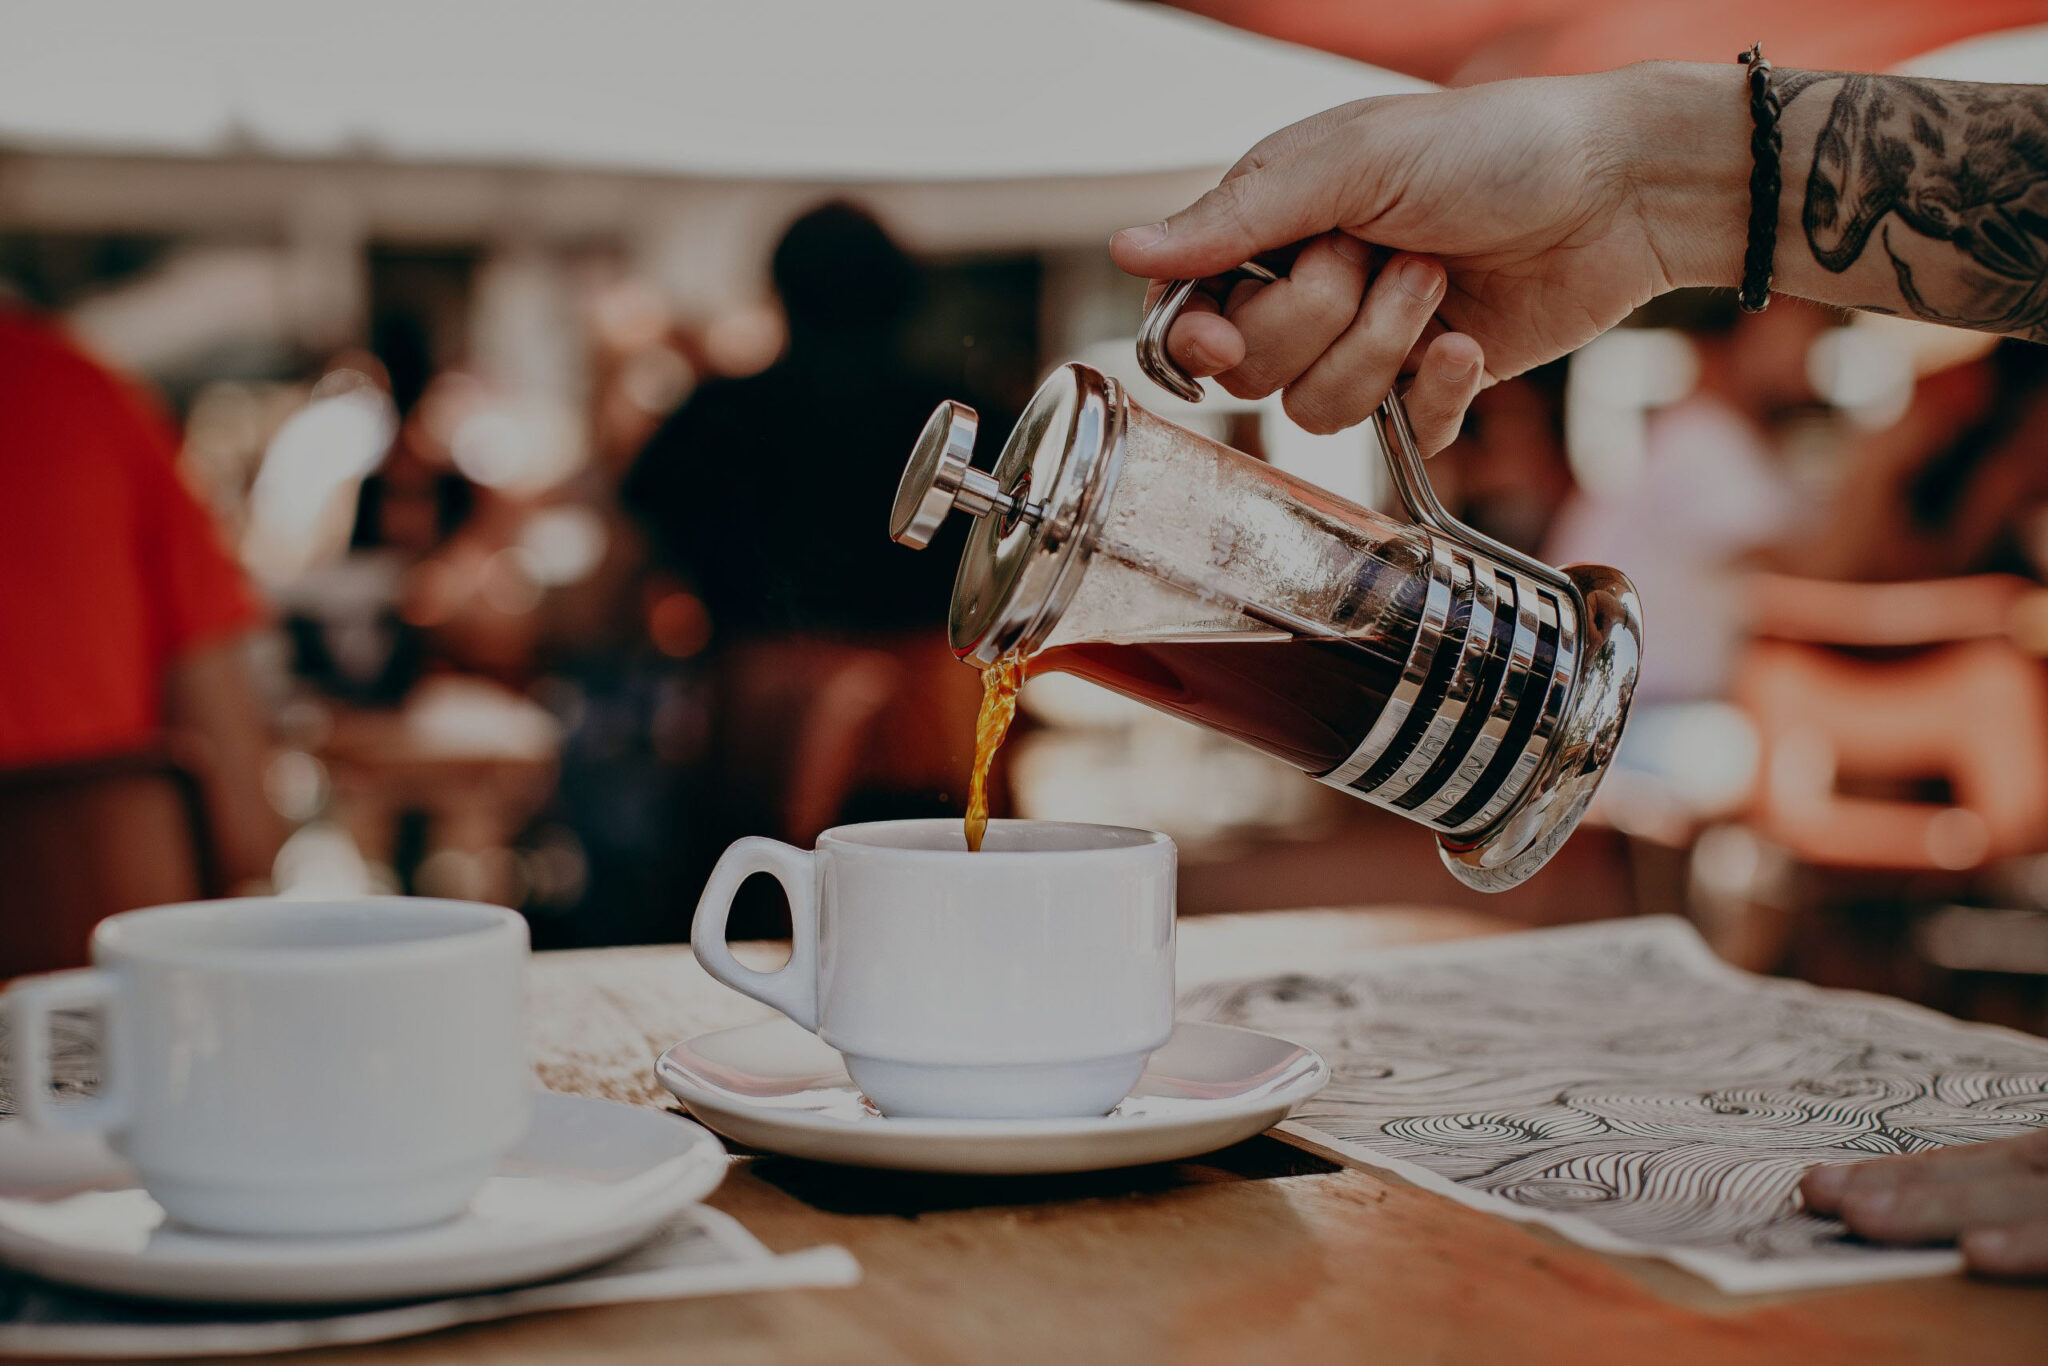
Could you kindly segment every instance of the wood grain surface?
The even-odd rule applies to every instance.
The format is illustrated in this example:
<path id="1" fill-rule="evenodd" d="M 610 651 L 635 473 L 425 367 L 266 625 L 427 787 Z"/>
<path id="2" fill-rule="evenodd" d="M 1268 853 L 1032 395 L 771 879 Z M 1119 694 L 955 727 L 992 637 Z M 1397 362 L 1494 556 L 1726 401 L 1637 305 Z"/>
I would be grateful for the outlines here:
<path id="1" fill-rule="evenodd" d="M 583 1310 L 463 1329 L 390 1345 L 296 1355 L 308 1366 L 363 1362 L 565 1366 L 592 1363 L 1142 1363 L 1483 1362 L 1612 1364 L 2040 1363 L 2048 1359 L 2048 1289 L 1948 1277 L 1774 1297 L 1729 1297 L 1666 1265 L 1608 1258 L 1370 1172 L 1331 1165 L 1264 1137 L 1199 1162 L 1083 1176 L 974 1181 L 876 1173 L 742 1155 L 712 1202 L 779 1251 L 833 1241 L 854 1251 L 866 1273 L 858 1287 Z M 542 954 L 534 968 L 536 1069 L 550 1088 L 673 1109 L 649 1070 L 659 1050 L 697 1032 L 766 1017 L 767 1010 L 710 982 L 681 947 Z M 1183 981 L 1307 966 L 1338 953 L 1507 928 L 1477 913 L 1394 908 L 1206 917 L 1182 923 Z M 752 966 L 772 966 L 772 947 L 753 957 Z"/>

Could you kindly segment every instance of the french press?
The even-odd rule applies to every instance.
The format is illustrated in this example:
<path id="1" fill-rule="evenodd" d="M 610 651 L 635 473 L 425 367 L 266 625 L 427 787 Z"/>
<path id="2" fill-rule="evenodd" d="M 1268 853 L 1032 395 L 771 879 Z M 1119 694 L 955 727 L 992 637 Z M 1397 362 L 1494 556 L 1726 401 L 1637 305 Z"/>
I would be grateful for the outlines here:
<path id="1" fill-rule="evenodd" d="M 1446 866 L 1465 885 L 1488 892 L 1515 887 L 1542 867 L 1575 828 L 1618 745 L 1638 672 L 1642 621 L 1633 585 L 1618 570 L 1586 564 L 1559 571 L 1458 523 L 1434 497 L 1400 399 L 1391 394 L 1375 413 L 1375 428 L 1409 523 L 1358 506 L 1145 410 L 1113 379 L 1082 363 L 1060 366 L 1034 395 L 990 472 L 972 466 L 977 416 L 961 403 L 941 403 L 919 437 L 894 500 L 891 536 L 921 549 L 953 509 L 979 520 L 959 567 L 948 623 L 954 652 L 982 668 L 1010 652 L 1033 656 L 1034 669 L 1064 669 L 1260 748 L 1341 789 L 1433 828 Z M 1141 368 L 1165 389 L 1196 402 L 1203 392 L 1166 354 L 1165 334 L 1199 282 L 1173 282 L 1147 315 L 1137 343 Z M 1270 280 L 1272 273 L 1253 263 L 1243 273 Z"/>

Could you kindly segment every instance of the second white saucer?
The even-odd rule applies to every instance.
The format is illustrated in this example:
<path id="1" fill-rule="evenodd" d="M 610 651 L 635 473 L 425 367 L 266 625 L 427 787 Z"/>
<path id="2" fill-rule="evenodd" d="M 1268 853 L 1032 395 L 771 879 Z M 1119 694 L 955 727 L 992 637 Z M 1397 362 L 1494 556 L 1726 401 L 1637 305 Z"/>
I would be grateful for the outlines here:
<path id="1" fill-rule="evenodd" d="M 485 1182 L 466 1213 L 444 1224 L 399 1232 L 338 1237 L 255 1237 L 212 1234 L 166 1225 L 162 1208 L 128 1175 L 93 1190 L 52 1191 L 46 1198 L 0 1198 L 0 1263 L 73 1286 L 155 1299 L 250 1303 L 346 1303 L 451 1295 L 568 1274 L 627 1251 L 718 1185 L 729 1163 L 722 1145 L 704 1129 L 666 1114 L 611 1102 L 537 1092 L 528 1134 Z"/>
<path id="2" fill-rule="evenodd" d="M 1182 1020 L 1167 1043 L 1154 1053 L 1133 1093 L 1108 1116 L 1020 1120 L 898 1119 L 878 1114 L 854 1087 L 836 1050 L 787 1019 L 780 1019 L 700 1036 L 669 1049 L 657 1062 L 657 1076 L 704 1124 L 738 1142 L 787 1155 L 842 1164 L 919 1171 L 986 1174 L 1071 1172 L 1176 1160 L 1209 1152 L 1264 1131 L 1322 1088 L 1329 1068 L 1315 1052 L 1270 1035 L 1228 1026 Z"/>

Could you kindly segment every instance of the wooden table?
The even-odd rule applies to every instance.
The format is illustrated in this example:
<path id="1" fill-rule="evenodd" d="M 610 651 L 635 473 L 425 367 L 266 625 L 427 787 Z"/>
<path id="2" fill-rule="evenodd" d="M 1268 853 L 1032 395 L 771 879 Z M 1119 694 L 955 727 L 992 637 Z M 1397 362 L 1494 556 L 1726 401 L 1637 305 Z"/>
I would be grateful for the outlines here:
<path id="1" fill-rule="evenodd" d="M 1731 1298 L 1664 1264 L 1606 1257 L 1365 1170 L 1340 1169 L 1267 1136 L 1204 1161 L 1116 1173 L 984 1181 L 852 1171 L 769 1157 L 742 1157 L 712 1201 L 778 1251 L 834 1242 L 852 1249 L 866 1272 L 859 1286 L 574 1311 L 453 1331 L 378 1347 L 299 1354 L 306 1366 L 406 1362 L 518 1364 L 851 1362 L 976 1363 L 1426 1362 L 1607 1363 L 2030 1363 L 2048 1361 L 2048 1289 L 1948 1277 L 1783 1296 Z M 688 1034 L 766 1017 L 768 1011 L 706 979 L 683 948 L 541 954 L 535 965 L 537 1070 L 552 1089 L 674 1108 L 650 1076 L 654 1054 Z M 1504 923 L 1473 912 L 1392 909 L 1213 916 L 1181 923 L 1183 981 L 1278 970 L 1361 948 L 1496 932 Z"/>

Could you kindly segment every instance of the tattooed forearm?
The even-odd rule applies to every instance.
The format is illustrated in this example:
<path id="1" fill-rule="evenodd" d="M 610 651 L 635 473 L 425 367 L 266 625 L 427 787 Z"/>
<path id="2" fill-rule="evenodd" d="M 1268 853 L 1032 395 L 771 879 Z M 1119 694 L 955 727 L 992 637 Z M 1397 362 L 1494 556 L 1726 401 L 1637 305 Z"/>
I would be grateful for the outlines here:
<path id="1" fill-rule="evenodd" d="M 1889 261 L 1901 311 L 1941 322 L 2048 341 L 2048 87 L 1947 82 L 1888 76 L 1790 72 L 1781 77 L 1780 94 L 1787 104 L 1811 88 L 1836 85 L 1831 105 L 1815 137 L 1801 215 L 1806 243 L 1815 261 L 1832 273 L 1843 274 L 1863 258 L 1873 239 Z M 1890 302 L 1872 298 L 1862 306 L 1884 308 Z"/>

